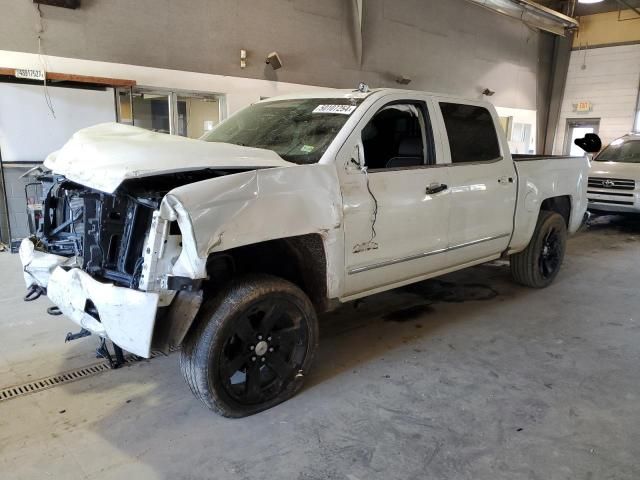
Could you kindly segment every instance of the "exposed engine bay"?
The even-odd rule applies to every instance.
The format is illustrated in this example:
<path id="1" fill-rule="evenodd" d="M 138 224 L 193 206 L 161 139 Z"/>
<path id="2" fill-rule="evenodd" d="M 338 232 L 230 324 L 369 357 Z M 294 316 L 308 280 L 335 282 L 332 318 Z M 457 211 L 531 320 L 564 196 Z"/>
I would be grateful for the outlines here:
<path id="1" fill-rule="evenodd" d="M 117 285 L 135 289 L 140 286 L 140 276 L 143 268 L 144 248 L 154 212 L 158 209 L 163 198 L 169 191 L 179 186 L 225 175 L 225 171 L 202 170 L 193 172 L 185 172 L 126 180 L 112 195 L 70 182 L 64 176 L 46 173 L 36 177 L 42 186 L 42 218 L 33 239 L 36 250 L 67 257 L 75 257 L 77 264 L 94 278 L 106 280 Z M 169 236 L 180 236 L 177 222 L 171 222 Z"/>
<path id="2" fill-rule="evenodd" d="M 31 301 L 45 294 L 54 305 L 47 310 L 51 314 L 64 315 L 80 327 L 80 332 L 67 334 L 65 342 L 96 334 L 101 343 L 97 353 L 115 367 L 122 363 L 124 350 L 146 359 L 158 351 L 166 352 L 180 346 L 197 314 L 207 291 L 212 289 L 235 265 L 220 251 L 241 246 L 249 236 L 256 242 L 253 230 L 263 223 L 255 221 L 258 194 L 262 189 L 258 183 L 261 171 L 288 169 L 296 164 L 284 160 L 271 150 L 218 142 L 208 142 L 161 134 L 123 124 L 101 124 L 78 131 L 61 149 L 49 155 L 43 165 L 30 171 L 25 193 L 31 235 L 20 242 L 19 251 L 27 293 L 24 300 Z M 239 220 L 236 235 L 223 239 L 223 228 L 232 216 L 249 216 L 252 220 Z M 276 195 L 281 173 L 267 175 L 268 183 L 264 191 Z M 116 359 L 113 364 L 105 341 L 112 341 Z M 260 233 L 269 239 L 274 234 L 261 228 Z M 214 262 L 209 258 L 217 250 Z"/>

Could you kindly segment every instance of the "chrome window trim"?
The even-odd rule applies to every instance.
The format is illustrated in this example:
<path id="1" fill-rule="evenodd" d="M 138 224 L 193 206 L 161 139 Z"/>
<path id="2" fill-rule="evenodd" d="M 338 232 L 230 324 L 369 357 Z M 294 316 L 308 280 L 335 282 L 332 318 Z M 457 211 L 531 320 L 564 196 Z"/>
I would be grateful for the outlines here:
<path id="1" fill-rule="evenodd" d="M 419 165 L 407 167 L 385 168 L 374 169 L 368 170 L 368 173 L 372 174 L 376 173 L 389 172 L 411 170 L 420 170 L 432 168 L 445 167 L 450 166 L 450 164 L 433 164 L 429 165 Z"/>
<path id="2" fill-rule="evenodd" d="M 475 165 L 483 165 L 497 163 L 503 160 L 505 156 L 500 156 L 495 158 L 487 160 L 477 161 L 462 162 L 458 162 L 454 163 L 452 162 L 446 165 L 448 165 L 454 167 L 458 166 Z"/>
<path id="3" fill-rule="evenodd" d="M 432 168 L 453 167 L 460 166 L 479 165 L 483 165 L 497 163 L 503 160 L 505 158 L 501 156 L 494 159 L 489 160 L 485 161 L 465 162 L 460 162 L 455 164 L 451 163 L 447 163 L 415 166 L 407 167 L 388 168 L 374 169 L 368 170 L 369 174 L 384 172 L 402 171 L 409 170 L 416 170 Z"/>

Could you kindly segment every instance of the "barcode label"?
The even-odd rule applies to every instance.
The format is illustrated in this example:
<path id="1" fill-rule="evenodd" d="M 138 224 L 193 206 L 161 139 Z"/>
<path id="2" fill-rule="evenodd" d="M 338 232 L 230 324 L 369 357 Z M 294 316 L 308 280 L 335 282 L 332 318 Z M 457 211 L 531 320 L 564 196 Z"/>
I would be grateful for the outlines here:
<path id="1" fill-rule="evenodd" d="M 44 81 L 47 74 L 42 70 L 32 69 L 15 69 L 15 78 L 26 79 Z"/>
<path id="2" fill-rule="evenodd" d="M 348 105 L 318 105 L 313 111 L 313 113 L 318 113 L 339 114 L 350 115 L 356 108 L 356 106 Z"/>

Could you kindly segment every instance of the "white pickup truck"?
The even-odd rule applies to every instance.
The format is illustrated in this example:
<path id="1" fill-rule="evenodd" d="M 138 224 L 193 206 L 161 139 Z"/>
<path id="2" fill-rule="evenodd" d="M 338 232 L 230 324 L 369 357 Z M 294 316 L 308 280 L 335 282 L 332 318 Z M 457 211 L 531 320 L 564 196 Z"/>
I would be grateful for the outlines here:
<path id="1" fill-rule="evenodd" d="M 301 386 L 318 345 L 317 314 L 341 303 L 507 256 L 515 281 L 531 287 L 547 287 L 556 276 L 563 260 L 567 235 L 579 229 L 586 211 L 587 157 L 512 157 L 495 111 L 489 103 L 411 91 L 364 89 L 282 97 L 258 102 L 227 119 L 199 141 L 169 136 L 119 124 L 98 125 L 78 132 L 61 150 L 49 156 L 38 178 L 42 184 L 44 217 L 37 234 L 23 241 L 19 251 L 31 297 L 45 292 L 59 310 L 82 327 L 79 337 L 90 332 L 111 340 L 121 355 L 123 349 L 143 357 L 181 345 L 181 368 L 192 391 L 207 407 L 225 416 L 239 417 L 262 411 L 292 396 Z"/>

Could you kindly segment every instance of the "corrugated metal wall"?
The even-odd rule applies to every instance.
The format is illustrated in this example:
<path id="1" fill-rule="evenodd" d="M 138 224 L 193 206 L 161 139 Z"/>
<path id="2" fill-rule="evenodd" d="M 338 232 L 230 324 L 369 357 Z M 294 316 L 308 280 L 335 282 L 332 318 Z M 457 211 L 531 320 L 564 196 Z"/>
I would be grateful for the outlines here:
<path id="1" fill-rule="evenodd" d="M 553 153 L 561 154 L 563 149 L 567 119 L 582 118 L 600 118 L 600 128 L 599 133 L 605 144 L 631 131 L 633 126 L 640 82 L 640 44 L 597 48 L 572 52 L 562 109 Z M 581 101 L 592 102 L 593 110 L 587 113 L 576 113 L 573 106 Z"/>
<path id="2" fill-rule="evenodd" d="M 398 86 L 394 78 L 404 74 L 414 80 L 408 87 L 480 98 L 482 90 L 489 88 L 497 92 L 491 100 L 501 106 L 536 110 L 536 89 L 540 69 L 548 68 L 547 62 L 539 57 L 539 40 L 545 36 L 520 22 L 463 0 L 367 0 L 364 4 L 362 31 L 363 48 L 362 63 L 358 63 L 352 2 L 345 0 L 118 0 L 83 1 L 81 9 L 71 10 L 43 6 L 42 46 L 45 53 L 58 56 L 332 87 L 353 88 L 362 80 L 373 86 Z M 31 0 L 0 0 L 0 49 L 35 53 L 38 46 L 36 35 L 37 15 Z M 281 55 L 285 67 L 274 72 L 263 60 L 274 49 Z M 240 69 L 240 48 L 248 50 L 247 69 Z"/>

